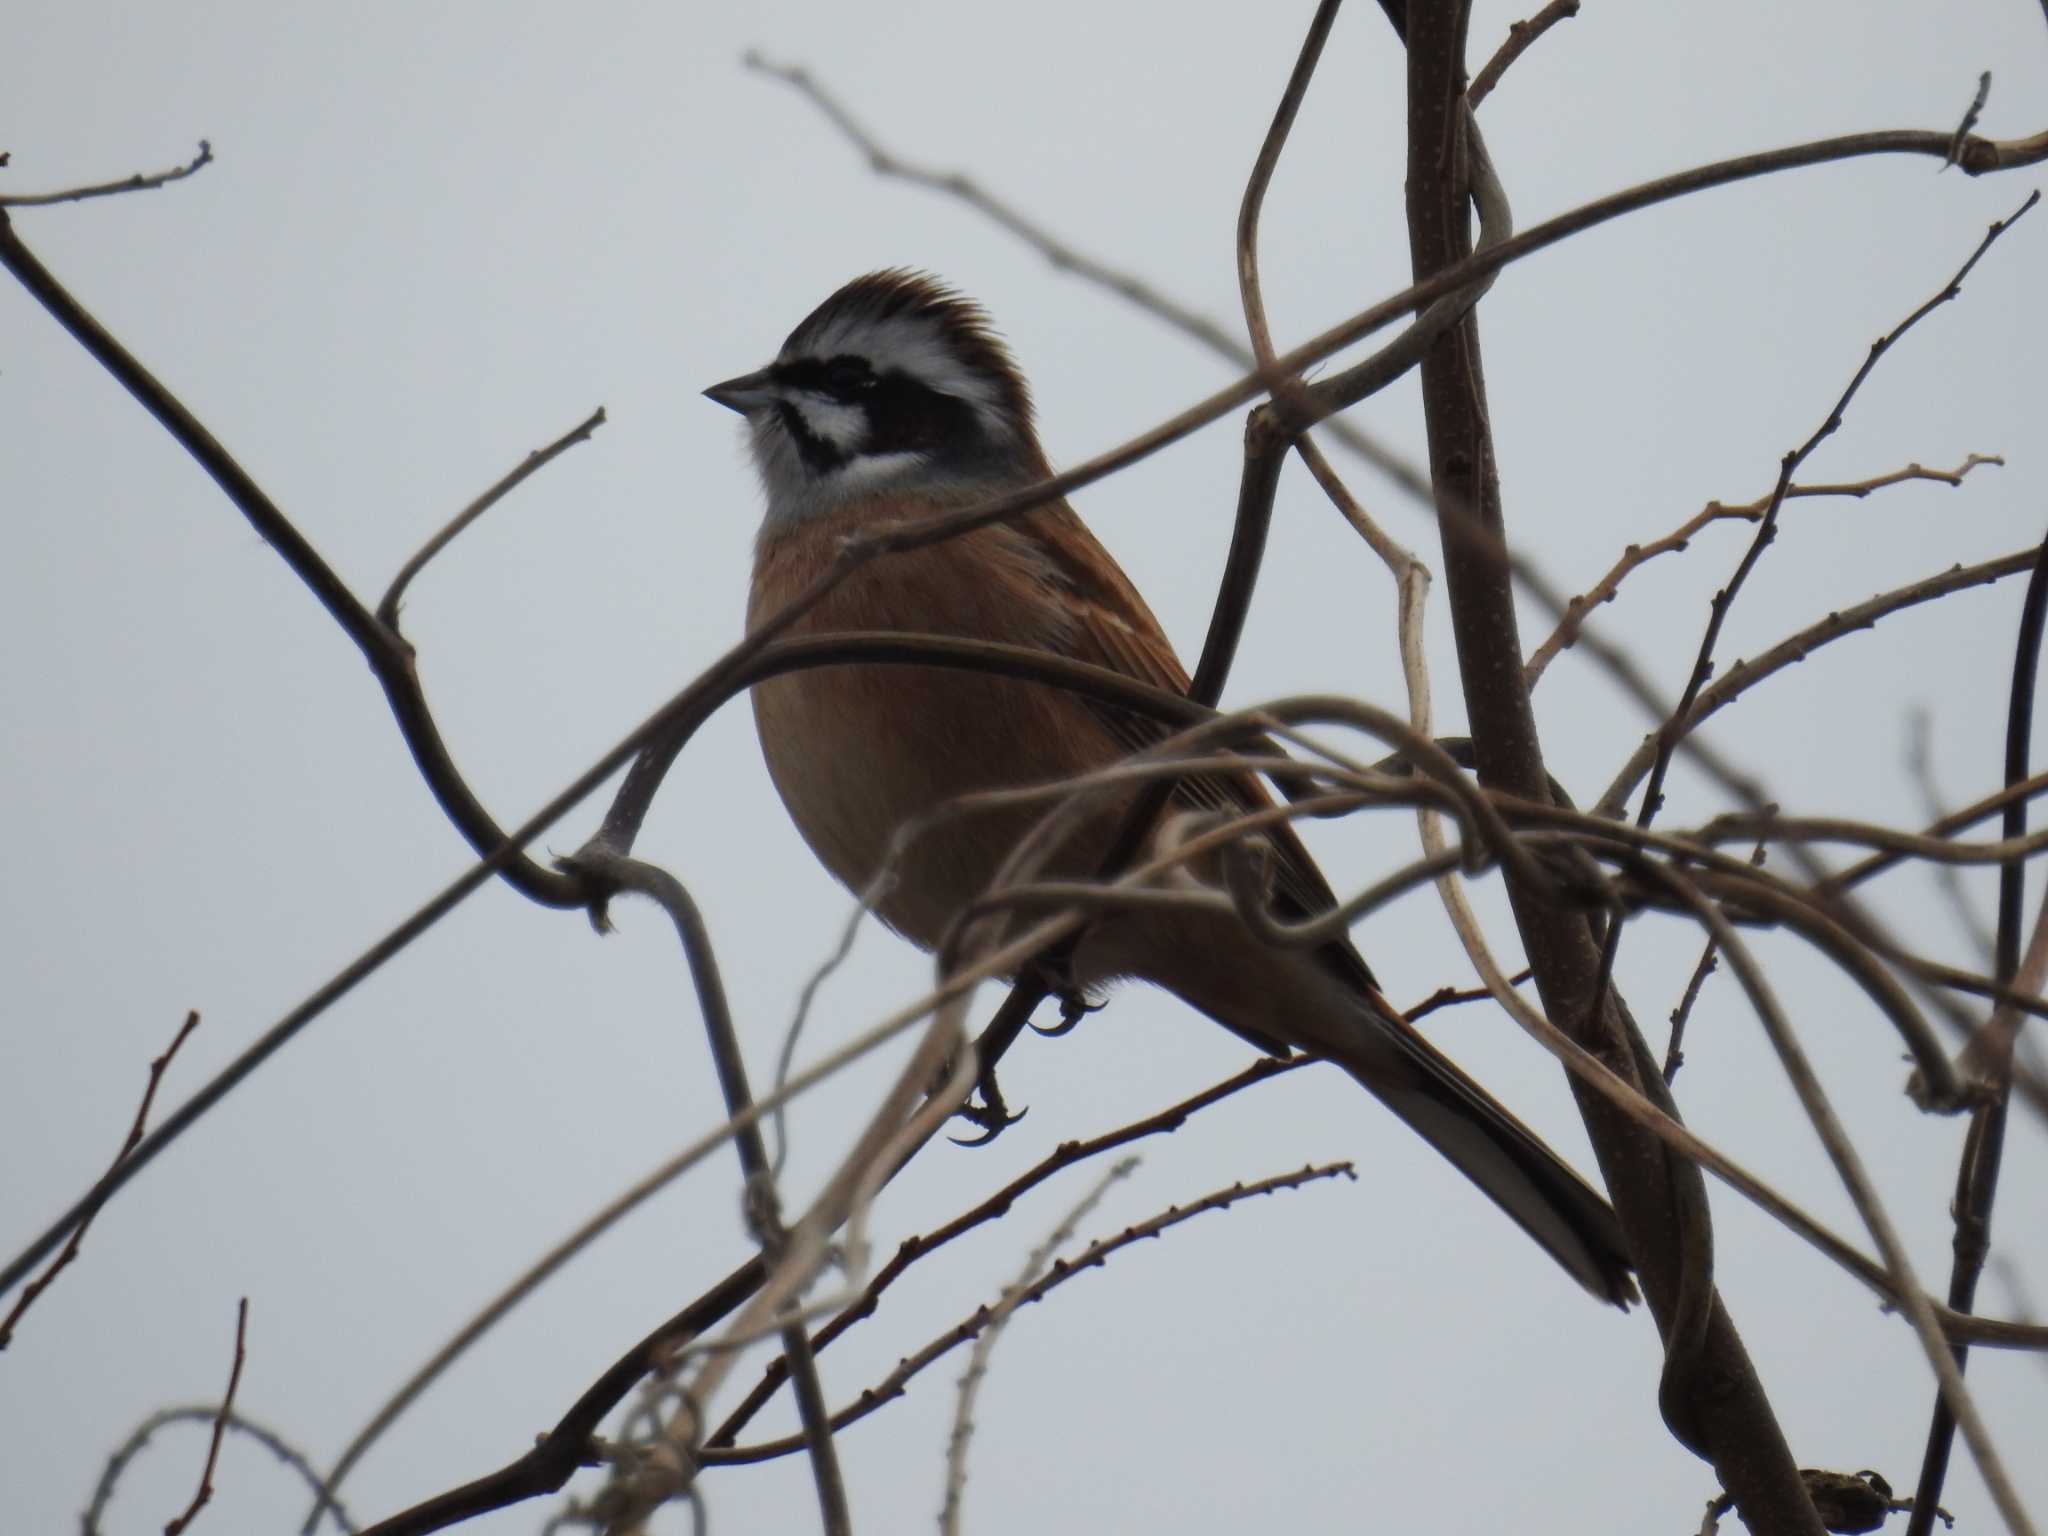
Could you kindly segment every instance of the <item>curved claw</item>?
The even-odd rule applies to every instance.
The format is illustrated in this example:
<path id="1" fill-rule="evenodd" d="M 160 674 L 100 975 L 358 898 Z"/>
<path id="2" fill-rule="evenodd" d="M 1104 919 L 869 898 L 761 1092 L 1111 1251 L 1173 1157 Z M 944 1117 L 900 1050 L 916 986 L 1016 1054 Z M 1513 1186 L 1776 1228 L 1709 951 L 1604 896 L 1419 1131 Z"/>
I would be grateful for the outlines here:
<path id="1" fill-rule="evenodd" d="M 981 1098 L 981 1103 L 967 1102 L 954 1113 L 981 1127 L 981 1134 L 970 1138 L 948 1137 L 956 1145 L 971 1147 L 986 1146 L 1011 1125 L 1022 1119 L 1029 1110 L 1021 1110 L 1013 1115 L 1009 1111 L 992 1070 L 984 1070 L 976 1086 Z"/>
<path id="2" fill-rule="evenodd" d="M 969 1119 L 983 1128 L 980 1134 L 972 1137 L 948 1137 L 949 1141 L 960 1147 L 979 1147 L 988 1145 L 1006 1129 L 1022 1120 L 1028 1113 L 1028 1107 L 1013 1114 L 998 1111 L 992 1113 L 987 1107 L 963 1106 L 956 1114 Z"/>
<path id="3" fill-rule="evenodd" d="M 1043 1038 L 1056 1038 L 1070 1033 L 1083 1018 L 1106 1007 L 1107 1001 L 1090 1003 L 1082 993 L 1068 992 L 1059 996 L 1061 1015 L 1059 1023 L 1041 1026 L 1033 1023 L 1028 1027 Z"/>

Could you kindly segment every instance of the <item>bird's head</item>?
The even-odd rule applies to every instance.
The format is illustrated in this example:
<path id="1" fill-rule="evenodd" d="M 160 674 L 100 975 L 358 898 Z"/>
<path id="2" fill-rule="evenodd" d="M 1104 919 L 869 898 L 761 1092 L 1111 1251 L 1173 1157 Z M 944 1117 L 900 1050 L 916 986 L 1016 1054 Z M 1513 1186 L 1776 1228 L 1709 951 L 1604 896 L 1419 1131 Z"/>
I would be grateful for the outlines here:
<path id="1" fill-rule="evenodd" d="M 894 268 L 854 279 L 821 304 L 793 330 L 774 361 L 760 370 L 713 385 L 704 395 L 746 417 L 751 449 L 767 493 L 769 524 L 789 522 L 835 509 L 856 498 L 974 491 L 1040 477 L 1047 471 L 1036 441 L 1027 384 L 981 308 L 926 274 Z"/>

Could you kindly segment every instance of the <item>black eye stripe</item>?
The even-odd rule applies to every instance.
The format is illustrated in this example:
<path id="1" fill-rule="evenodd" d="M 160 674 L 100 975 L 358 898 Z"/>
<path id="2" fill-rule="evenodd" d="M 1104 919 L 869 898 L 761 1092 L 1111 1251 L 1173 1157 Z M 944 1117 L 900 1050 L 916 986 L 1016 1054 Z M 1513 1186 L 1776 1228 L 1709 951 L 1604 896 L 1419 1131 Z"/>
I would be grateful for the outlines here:
<path id="1" fill-rule="evenodd" d="M 872 392 L 879 382 L 871 364 L 864 358 L 854 354 L 842 354 L 829 359 L 803 358 L 778 365 L 775 372 L 779 382 L 790 388 L 821 394 L 837 400 L 848 401 Z"/>

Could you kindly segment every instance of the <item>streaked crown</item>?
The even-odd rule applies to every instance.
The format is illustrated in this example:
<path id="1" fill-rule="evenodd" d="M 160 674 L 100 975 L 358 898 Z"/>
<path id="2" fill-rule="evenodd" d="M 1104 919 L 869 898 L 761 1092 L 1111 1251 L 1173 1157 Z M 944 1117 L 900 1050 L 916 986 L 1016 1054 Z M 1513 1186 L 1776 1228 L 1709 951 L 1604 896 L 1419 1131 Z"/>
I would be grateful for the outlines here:
<path id="1" fill-rule="evenodd" d="M 853 496 L 894 492 L 933 493 L 1033 478 L 1044 473 L 1027 384 L 980 307 L 925 273 L 893 268 L 855 279 L 822 303 L 791 332 L 774 362 L 758 372 L 715 385 L 704 393 L 747 417 L 750 445 L 768 493 L 768 521 L 799 518 L 835 507 Z"/>

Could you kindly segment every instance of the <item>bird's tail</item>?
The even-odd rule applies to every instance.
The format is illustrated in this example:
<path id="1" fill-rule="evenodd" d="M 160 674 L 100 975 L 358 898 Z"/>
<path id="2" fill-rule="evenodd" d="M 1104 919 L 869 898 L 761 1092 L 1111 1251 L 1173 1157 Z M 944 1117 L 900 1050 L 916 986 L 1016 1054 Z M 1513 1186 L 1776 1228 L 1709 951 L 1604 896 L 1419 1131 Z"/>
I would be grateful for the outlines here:
<path id="1" fill-rule="evenodd" d="M 1076 954 L 1077 977 L 1084 980 L 1137 975 L 1162 986 L 1251 1042 L 1269 1050 L 1301 1049 L 1339 1064 L 1452 1163 L 1597 1298 L 1623 1307 L 1638 1298 L 1625 1245 L 1613 1209 L 1541 1140 L 1425 1039 L 1379 994 L 1362 959 L 1346 944 L 1314 951 L 1270 947 L 1252 935 L 1235 916 L 1175 915 L 1100 925 Z"/>
<path id="2" fill-rule="evenodd" d="M 1639 1298 L 1617 1219 L 1610 1205 L 1531 1131 L 1400 1017 L 1375 991 L 1367 996 L 1367 1024 L 1351 1050 L 1334 1041 L 1316 1044 L 1443 1155 L 1597 1298 L 1624 1307 Z"/>

